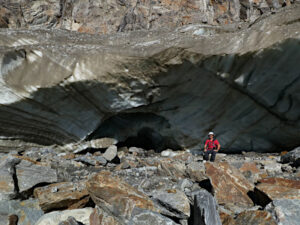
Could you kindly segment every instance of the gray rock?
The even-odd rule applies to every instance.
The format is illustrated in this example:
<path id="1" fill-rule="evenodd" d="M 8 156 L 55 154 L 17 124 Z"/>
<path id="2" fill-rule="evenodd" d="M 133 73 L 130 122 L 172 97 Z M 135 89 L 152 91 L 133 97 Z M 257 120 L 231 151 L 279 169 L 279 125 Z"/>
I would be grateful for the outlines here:
<path id="1" fill-rule="evenodd" d="M 105 152 L 102 156 L 108 161 L 112 161 L 117 155 L 117 146 L 113 145 L 111 145 Z"/>
<path id="2" fill-rule="evenodd" d="M 275 220 L 278 224 L 279 225 L 298 225 L 300 220 L 300 213 L 299 215 L 300 207 L 300 200 L 298 199 L 277 199 L 267 205 L 266 208 L 272 215 Z"/>
<path id="3" fill-rule="evenodd" d="M 55 170 L 48 166 L 45 166 L 41 164 L 34 163 L 30 161 L 24 160 L 22 160 L 16 167 L 16 174 L 18 182 L 19 192 L 23 192 L 27 191 L 33 187 L 38 184 L 45 183 L 51 183 L 59 181 L 57 175 L 56 170 Z"/>
<path id="4" fill-rule="evenodd" d="M 141 154 L 145 152 L 145 150 L 141 148 L 133 147 L 131 147 L 127 150 L 131 153 L 135 153 L 133 152 Z"/>
<path id="5" fill-rule="evenodd" d="M 194 193 L 194 208 L 193 225 L 221 225 L 219 214 L 217 209 L 217 205 L 216 201 L 212 195 L 207 191 L 203 189 Z"/>
<path id="6" fill-rule="evenodd" d="M 140 208 L 135 208 L 132 213 L 132 216 L 130 220 L 129 220 L 127 224 L 130 225 L 144 225 L 148 224 L 155 225 L 179 225 L 167 217 L 164 216 L 158 213 L 147 210 L 139 209 Z"/>
<path id="7" fill-rule="evenodd" d="M 18 225 L 35 225 L 39 218 L 43 216 L 44 212 L 40 209 L 38 201 L 35 199 L 31 199 L 23 201 L 16 200 L 4 201 L 0 201 L 0 214 L 2 217 L 0 216 L 0 219 L 4 218 L 0 221 L 0 225 L 8 225 L 4 222 L 8 220 L 8 216 L 14 214 L 18 216 L 19 222 L 18 220 Z"/>
<path id="8" fill-rule="evenodd" d="M 74 217 L 70 216 L 69 216 L 67 220 L 61 222 L 57 225 L 82 225 L 82 223 L 78 222 Z"/>
<path id="9" fill-rule="evenodd" d="M 107 148 L 113 145 L 115 145 L 119 142 L 115 139 L 113 138 L 109 138 L 105 137 L 107 138 L 103 138 L 95 139 L 90 141 L 90 146 L 93 148 Z"/>
<path id="10" fill-rule="evenodd" d="M 184 192 L 191 191 L 191 189 L 194 183 L 190 180 L 185 178 L 186 179 L 180 179 L 177 184 L 179 190 L 183 191 Z"/>
<path id="11" fill-rule="evenodd" d="M 7 200 L 11 199 L 15 197 L 17 193 L 16 180 L 14 180 L 15 170 L 15 165 L 19 163 L 20 163 L 21 160 L 12 156 L 6 156 L 1 158 L 0 167 L 0 200 Z"/>
<path id="12" fill-rule="evenodd" d="M 162 192 L 157 192 L 153 197 L 153 201 L 160 205 L 160 206 L 165 208 L 167 211 L 171 212 L 171 216 L 173 213 L 173 216 L 182 219 L 187 219 L 190 215 L 190 203 L 186 195 L 182 191 L 174 189 L 171 190 Z"/>
<path id="13" fill-rule="evenodd" d="M 107 164 L 107 160 L 102 156 L 96 156 L 94 157 L 98 164 L 102 165 L 106 165 Z"/>
<path id="14" fill-rule="evenodd" d="M 107 160 L 102 156 L 93 156 L 92 154 L 88 153 L 86 155 L 77 157 L 74 159 L 75 161 L 84 163 L 85 164 L 94 166 L 97 165 L 105 165 L 107 164 Z"/>
<path id="15" fill-rule="evenodd" d="M 93 211 L 93 209 L 91 208 L 84 208 L 82 209 L 67 210 L 61 211 L 55 211 L 44 215 L 34 224 L 37 225 L 57 225 L 62 222 L 67 220 L 69 217 L 73 217 L 76 221 L 83 223 L 85 225 L 90 225 L 89 220 L 90 215 Z"/>
<path id="16" fill-rule="evenodd" d="M 282 156 L 281 157 L 280 161 L 283 163 L 291 163 L 293 166 L 298 167 L 300 166 L 300 147 L 298 147 L 293 150 Z"/>

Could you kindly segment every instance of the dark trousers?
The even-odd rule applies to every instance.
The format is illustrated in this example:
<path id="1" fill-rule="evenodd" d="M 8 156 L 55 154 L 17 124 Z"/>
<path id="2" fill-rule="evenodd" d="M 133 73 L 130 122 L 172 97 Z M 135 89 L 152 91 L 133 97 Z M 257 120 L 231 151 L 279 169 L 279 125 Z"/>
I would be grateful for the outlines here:
<path id="1" fill-rule="evenodd" d="M 207 160 L 208 162 L 209 158 L 209 154 L 211 154 L 210 161 L 213 162 L 214 162 L 215 158 L 217 152 L 213 150 L 206 150 L 208 151 L 204 152 L 204 160 Z"/>

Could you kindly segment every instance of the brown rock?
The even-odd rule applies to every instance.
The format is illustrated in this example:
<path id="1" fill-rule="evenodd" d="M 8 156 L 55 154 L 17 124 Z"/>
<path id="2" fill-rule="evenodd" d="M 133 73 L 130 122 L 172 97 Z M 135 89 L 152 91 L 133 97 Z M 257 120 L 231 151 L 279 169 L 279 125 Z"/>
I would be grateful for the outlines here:
<path id="1" fill-rule="evenodd" d="M 261 211 L 257 210 L 258 211 L 245 211 L 239 214 L 238 215 L 233 224 L 232 222 L 230 225 L 246 225 L 244 224 L 251 225 L 275 225 L 277 224 L 273 218 L 272 217 L 270 213 L 265 211 Z"/>
<path id="2" fill-rule="evenodd" d="M 136 207 L 143 209 L 156 210 L 152 201 L 145 195 L 119 178 L 113 176 L 110 172 L 106 171 L 102 171 L 91 178 L 87 183 L 88 190 L 90 195 L 93 200 L 100 208 L 104 208 L 109 211 L 116 216 L 123 218 L 130 217 L 133 210 Z"/>
<path id="3" fill-rule="evenodd" d="M 61 158 L 68 159 L 73 159 L 77 156 L 73 153 L 70 153 L 65 155 Z"/>
<path id="4" fill-rule="evenodd" d="M 36 188 L 34 191 L 34 195 L 39 201 L 40 206 L 43 210 L 47 212 L 53 210 L 71 208 L 69 209 L 83 208 L 85 205 L 88 201 L 89 200 L 85 198 L 89 195 L 84 182 L 77 183 L 67 182 L 52 184 L 47 186 Z"/>
<path id="5" fill-rule="evenodd" d="M 215 193 L 215 196 L 219 204 L 225 205 L 229 207 L 233 206 L 242 207 L 250 207 L 254 205 L 252 201 L 247 194 L 249 191 L 253 190 L 254 186 L 250 183 L 247 180 L 239 171 L 239 170 L 234 167 L 230 166 L 227 162 L 213 163 L 208 163 L 208 161 L 205 165 L 206 169 L 206 175 L 209 177 Z"/>
<path id="6" fill-rule="evenodd" d="M 269 198 L 273 200 L 278 199 L 284 198 L 291 199 L 300 199 L 300 181 L 281 178 L 265 178 L 267 179 L 263 179 L 259 180 L 260 183 L 256 186 L 258 189 L 268 195 Z"/>
<path id="7" fill-rule="evenodd" d="M 245 162 L 239 170 L 242 172 L 246 172 L 249 171 L 254 174 L 256 174 L 260 172 L 261 171 L 257 168 L 256 163 L 252 162 Z"/>
<path id="8" fill-rule="evenodd" d="M 107 214 L 106 212 L 102 210 L 98 207 L 96 207 L 90 216 L 90 225 L 118 225 L 120 224 L 115 217 L 112 216 Z"/>
<path id="9" fill-rule="evenodd" d="M 234 218 L 230 215 L 226 213 L 222 212 L 219 213 L 222 225 L 231 225 L 235 224 Z"/>

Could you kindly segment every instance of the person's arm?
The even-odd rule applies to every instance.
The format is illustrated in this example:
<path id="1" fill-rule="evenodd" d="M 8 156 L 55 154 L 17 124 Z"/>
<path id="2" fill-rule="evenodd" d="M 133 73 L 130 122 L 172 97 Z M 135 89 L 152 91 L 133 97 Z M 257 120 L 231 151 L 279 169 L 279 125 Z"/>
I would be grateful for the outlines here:
<path id="1" fill-rule="evenodd" d="M 219 151 L 221 147 L 220 143 L 217 141 L 216 140 L 217 144 L 216 142 L 217 146 L 216 152 L 217 151 Z"/>
<path id="2" fill-rule="evenodd" d="M 204 152 L 208 151 L 207 150 L 207 142 L 206 140 L 204 147 Z"/>

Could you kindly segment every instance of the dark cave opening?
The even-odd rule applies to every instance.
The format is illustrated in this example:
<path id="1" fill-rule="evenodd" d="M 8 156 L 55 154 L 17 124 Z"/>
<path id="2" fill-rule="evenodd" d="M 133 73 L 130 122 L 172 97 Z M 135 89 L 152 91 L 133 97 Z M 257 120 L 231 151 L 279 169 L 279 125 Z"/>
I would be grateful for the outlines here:
<path id="1" fill-rule="evenodd" d="M 105 137 L 109 137 L 117 139 L 119 141 L 117 145 L 119 147 L 137 147 L 142 148 L 148 150 L 152 149 L 156 152 L 160 152 L 165 149 L 169 149 L 178 150 L 182 148 L 176 140 L 170 128 L 170 125 L 166 119 L 153 113 L 148 113 L 136 112 L 134 113 L 121 113 L 113 116 L 103 121 L 100 125 L 87 139 L 90 140 Z"/>

